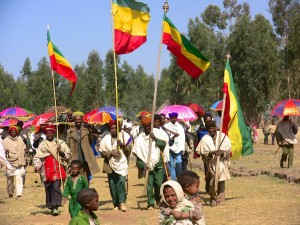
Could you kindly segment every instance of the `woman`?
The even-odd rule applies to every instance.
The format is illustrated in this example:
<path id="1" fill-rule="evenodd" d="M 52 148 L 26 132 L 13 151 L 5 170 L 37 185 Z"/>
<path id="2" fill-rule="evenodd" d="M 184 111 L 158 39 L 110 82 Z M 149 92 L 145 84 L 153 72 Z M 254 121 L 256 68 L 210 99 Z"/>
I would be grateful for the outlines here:
<path id="1" fill-rule="evenodd" d="M 13 188 L 14 176 L 16 181 L 16 182 L 15 186 L 17 199 L 21 197 L 23 190 L 23 181 L 22 177 L 25 173 L 25 168 L 24 170 L 25 162 L 25 152 L 26 146 L 23 141 L 21 137 L 18 136 L 18 129 L 16 126 L 12 126 L 10 127 L 9 128 L 9 135 L 5 138 L 3 142 L 3 146 L 5 150 L 7 159 L 11 165 L 12 167 L 11 169 L 7 169 L 6 173 L 7 179 L 7 189 L 9 197 L 10 198 L 14 197 L 13 196 Z"/>

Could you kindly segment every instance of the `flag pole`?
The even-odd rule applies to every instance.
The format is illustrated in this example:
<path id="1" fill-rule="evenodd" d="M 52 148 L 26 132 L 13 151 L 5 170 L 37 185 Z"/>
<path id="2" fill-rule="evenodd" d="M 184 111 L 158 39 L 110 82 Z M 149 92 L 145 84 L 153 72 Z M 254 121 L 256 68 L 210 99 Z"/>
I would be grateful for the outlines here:
<path id="1" fill-rule="evenodd" d="M 52 70 L 51 69 L 52 73 L 52 78 L 53 92 L 54 100 L 55 116 L 56 133 L 56 141 L 57 147 L 59 147 L 58 144 L 58 122 L 57 117 L 58 119 L 57 104 L 56 93 L 55 88 L 54 75 L 54 71 Z M 59 154 L 58 150 L 57 153 L 58 169 L 59 171 L 61 183 L 63 186 L 64 189 L 64 184 L 62 180 L 62 175 L 60 165 Z"/>
<path id="2" fill-rule="evenodd" d="M 223 97 L 222 114 L 221 112 L 220 126 L 218 139 L 218 143 L 217 150 L 220 150 L 221 144 L 222 134 L 223 124 L 224 114 L 226 102 L 226 93 L 224 93 Z M 217 156 L 216 163 L 216 167 L 214 183 L 214 187 L 216 195 L 217 197 L 218 185 L 219 167 L 220 156 Z M 229 52 L 226 56 L 227 60 L 228 62 L 230 57 L 230 56 Z"/>
<path id="3" fill-rule="evenodd" d="M 114 68 L 114 72 L 115 84 L 115 88 L 116 106 L 116 117 L 117 139 L 118 141 L 119 135 L 119 131 L 120 133 L 119 127 L 119 123 L 118 116 L 119 118 L 118 112 L 119 114 L 118 105 L 118 85 L 117 68 L 116 58 L 115 47 L 115 39 L 114 30 L 113 21 L 114 21 L 112 5 L 112 0 L 111 1 L 111 13 L 112 21 L 112 40 L 113 50 Z M 119 153 L 120 151 L 120 146 L 117 146 Z"/>
<path id="4" fill-rule="evenodd" d="M 155 109 L 156 107 L 157 90 L 158 82 L 160 71 L 160 63 L 162 47 L 163 32 L 164 28 L 164 22 L 162 25 L 161 31 L 161 35 L 159 47 L 158 56 L 158 60 L 157 64 L 154 89 L 154 93 L 152 107 L 151 126 L 151 134 L 153 131 L 154 119 L 154 115 L 156 111 Z M 145 175 L 144 188 L 144 192 L 147 196 L 147 186 L 149 174 L 149 170 L 151 157 L 152 145 L 152 138 L 150 138 L 149 141 L 149 149 L 147 159 L 147 167 Z M 164 16 L 165 16 L 169 9 L 168 0 L 166 0 L 163 6 Z"/>

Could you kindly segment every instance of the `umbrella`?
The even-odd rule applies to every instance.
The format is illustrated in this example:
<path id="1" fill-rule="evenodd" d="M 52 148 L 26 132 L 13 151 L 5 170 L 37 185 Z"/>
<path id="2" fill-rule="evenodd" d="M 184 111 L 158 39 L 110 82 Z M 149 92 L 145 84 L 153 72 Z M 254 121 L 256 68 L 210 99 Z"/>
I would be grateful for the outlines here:
<path id="1" fill-rule="evenodd" d="M 211 110 L 218 111 L 222 111 L 223 101 L 224 100 L 222 100 L 215 102 L 210 108 Z"/>
<path id="2" fill-rule="evenodd" d="M 140 111 L 137 115 L 136 113 L 136 117 L 144 116 L 149 117 L 151 117 L 151 112 L 145 111 Z"/>
<path id="3" fill-rule="evenodd" d="M 112 106 L 105 106 L 107 107 L 103 107 L 98 110 L 98 112 L 102 111 L 105 112 L 112 113 L 110 114 L 116 115 L 116 107 Z M 123 114 L 120 110 L 119 108 L 118 111 L 118 115 L 121 115 L 122 117 Z"/>
<path id="4" fill-rule="evenodd" d="M 0 127 L 7 127 L 15 125 L 17 125 L 18 121 L 19 120 L 13 119 L 7 119 L 3 121 L 0 125 Z"/>
<path id="5" fill-rule="evenodd" d="M 8 108 L 0 112 L 0 117 L 23 117 L 31 115 L 32 115 L 34 114 L 30 111 L 26 109 L 19 107 L 10 107 L 12 108 Z"/>
<path id="6" fill-rule="evenodd" d="M 112 119 L 111 115 L 107 112 L 99 112 L 91 116 L 88 122 L 91 124 L 96 124 L 105 125 L 103 124 L 108 123 L 111 119 L 112 121 Z"/>
<path id="7" fill-rule="evenodd" d="M 90 118 L 95 114 L 100 112 L 102 112 L 98 110 L 100 109 L 96 109 L 94 110 L 93 110 L 89 112 L 84 115 L 83 120 L 85 122 L 89 122 Z M 109 113 L 112 119 L 115 120 L 116 120 L 116 116 L 115 113 L 107 112 L 108 113 Z M 106 112 L 105 110 L 104 112 Z"/>
<path id="8" fill-rule="evenodd" d="M 168 114 L 173 112 L 177 112 L 178 114 L 178 119 L 186 121 L 192 121 L 197 119 L 198 117 L 191 108 L 188 107 L 183 105 L 171 105 L 163 108 L 159 113 L 159 114 L 164 113 L 168 118 Z"/>
<path id="9" fill-rule="evenodd" d="M 287 116 L 300 116 L 300 100 L 296 99 L 288 99 L 290 100 L 286 100 L 279 102 L 277 105 L 276 104 L 272 110 L 271 115 L 274 116 L 278 116 L 282 117 Z"/>
<path id="10" fill-rule="evenodd" d="M 188 107 L 192 109 L 195 113 L 195 114 L 199 116 L 203 116 L 205 115 L 205 111 L 203 107 L 198 104 L 194 103 L 189 103 L 191 104 L 187 104 Z"/>
<path id="11" fill-rule="evenodd" d="M 38 127 L 42 124 L 44 124 L 52 117 L 56 115 L 53 113 L 46 113 L 44 114 L 39 115 L 33 120 L 32 124 L 33 126 Z"/>
<path id="12" fill-rule="evenodd" d="M 30 120 L 24 123 L 22 129 L 23 127 L 23 129 L 27 127 L 32 126 L 33 120 Z"/>

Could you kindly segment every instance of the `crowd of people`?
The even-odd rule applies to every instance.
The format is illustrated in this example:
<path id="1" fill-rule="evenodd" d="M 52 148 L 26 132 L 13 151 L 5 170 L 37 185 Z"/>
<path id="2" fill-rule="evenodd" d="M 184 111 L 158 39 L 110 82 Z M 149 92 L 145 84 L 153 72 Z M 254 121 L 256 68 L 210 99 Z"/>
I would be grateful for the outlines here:
<path id="1" fill-rule="evenodd" d="M 127 211 L 126 202 L 128 191 L 128 165 L 131 157 L 136 158 L 138 177 L 147 179 L 147 209 L 160 208 L 159 224 L 177 224 L 176 220 L 182 224 L 205 224 L 199 193 L 200 177 L 194 172 L 187 169 L 190 163 L 190 157 L 202 157 L 204 165 L 205 190 L 210 196 L 210 206 L 216 206 L 222 204 L 225 200 L 225 181 L 230 179 L 229 167 L 230 163 L 231 142 L 225 134 L 219 131 L 219 125 L 218 120 L 214 120 L 208 113 L 195 124 L 178 120 L 178 112 L 173 112 L 167 115 L 161 114 L 153 114 L 153 124 L 150 116 L 139 116 L 139 122 L 132 123 L 129 119 L 123 120 L 112 120 L 98 128 L 83 123 L 83 112 L 73 112 L 74 125 L 67 130 L 65 138 L 59 139 L 56 125 L 46 124 L 31 134 L 21 134 L 21 128 L 17 126 L 9 127 L 7 135 L 0 146 L 0 156 L 1 162 L 6 168 L 8 198 L 13 198 L 15 179 L 16 199 L 21 198 L 25 180 L 26 152 L 32 156 L 32 164 L 41 177 L 45 188 L 46 206 L 50 209 L 53 216 L 59 215 L 59 207 L 69 199 L 70 224 L 100 224 L 94 211 L 98 210 L 98 194 L 95 189 L 89 188 L 89 183 L 94 174 L 100 173 L 100 168 L 94 155 L 100 155 L 103 159 L 103 174 L 106 172 L 113 206 L 113 210 Z M 268 132 L 272 134 L 272 145 L 276 139 L 278 144 L 283 150 L 280 162 L 281 168 L 288 157 L 288 168 L 293 166 L 293 146 L 296 142 L 295 136 L 298 130 L 297 125 L 286 116 L 276 127 L 275 120 L 269 125 L 264 123 L 263 132 Z"/>

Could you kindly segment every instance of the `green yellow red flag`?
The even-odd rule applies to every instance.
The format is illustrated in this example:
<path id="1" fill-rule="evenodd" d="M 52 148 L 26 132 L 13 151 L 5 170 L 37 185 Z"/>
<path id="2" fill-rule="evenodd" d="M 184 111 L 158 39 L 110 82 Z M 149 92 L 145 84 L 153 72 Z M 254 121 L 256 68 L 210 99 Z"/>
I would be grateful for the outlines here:
<path id="1" fill-rule="evenodd" d="M 237 94 L 232 74 L 230 66 L 229 61 L 227 61 L 224 73 L 224 84 L 223 91 L 226 96 L 224 114 L 222 132 L 228 135 L 231 142 L 232 148 L 232 154 L 231 159 L 237 159 L 245 155 L 249 155 L 253 153 L 253 147 L 252 140 L 250 134 L 245 122 Z"/>
<path id="2" fill-rule="evenodd" d="M 210 65 L 209 60 L 198 51 L 186 38 L 186 37 L 181 34 L 170 20 L 170 19 L 164 16 L 163 29 L 163 42 L 167 47 L 170 52 L 177 58 L 177 64 L 192 77 L 195 79 L 199 77 Z"/>
<path id="3" fill-rule="evenodd" d="M 131 52 L 135 50 L 145 43 L 147 39 L 147 31 L 148 23 L 150 20 L 150 10 L 147 4 L 133 0 L 112 0 L 112 10 L 114 26 L 114 47 L 116 54 L 126 54 Z"/>
<path id="4" fill-rule="evenodd" d="M 59 74 L 71 82 L 72 85 L 70 95 L 72 95 L 74 89 L 77 81 L 77 77 L 70 64 L 59 50 L 52 42 L 50 38 L 50 33 L 48 29 L 47 33 L 48 49 L 48 53 L 50 58 L 50 62 L 52 70 Z"/>

